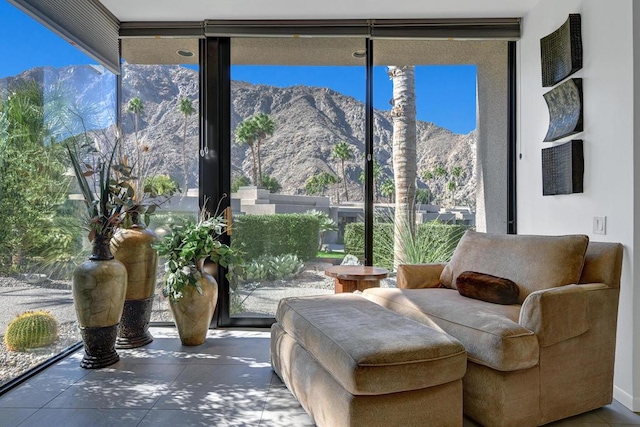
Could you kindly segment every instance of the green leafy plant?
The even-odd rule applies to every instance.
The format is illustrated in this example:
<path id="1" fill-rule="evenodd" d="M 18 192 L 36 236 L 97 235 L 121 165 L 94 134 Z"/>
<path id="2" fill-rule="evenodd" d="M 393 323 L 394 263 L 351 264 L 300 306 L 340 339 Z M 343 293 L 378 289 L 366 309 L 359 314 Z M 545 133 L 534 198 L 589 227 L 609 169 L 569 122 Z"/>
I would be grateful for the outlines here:
<path id="1" fill-rule="evenodd" d="M 174 301 L 180 299 L 185 286 L 195 286 L 199 293 L 203 293 L 198 281 L 202 274 L 201 265 L 206 258 L 224 267 L 228 267 L 240 263 L 240 255 L 238 251 L 221 242 L 220 239 L 227 227 L 226 222 L 222 216 L 209 217 L 203 213 L 199 222 L 173 226 L 170 233 L 154 245 L 159 255 L 165 257 L 165 271 L 163 289 L 163 294 Z"/>
<path id="2" fill-rule="evenodd" d="M 276 193 L 282 189 L 282 188 L 281 184 L 277 181 L 277 179 L 268 175 L 263 175 L 262 180 L 262 186 L 271 193 Z"/>
<path id="3" fill-rule="evenodd" d="M 23 271 L 32 264 L 59 238 L 55 220 L 65 215 L 63 209 L 72 179 L 66 175 L 68 162 L 65 148 L 58 142 L 61 137 L 56 125 L 59 121 L 59 116 L 64 116 L 66 109 L 60 107 L 60 97 L 65 92 L 55 85 L 44 88 L 35 80 L 19 80 L 6 87 L 6 99 L 0 103 L 0 248 L 0 270 Z M 79 229 L 70 230 L 76 242 L 81 241 Z M 76 248 L 71 246 L 65 256 L 71 256 Z"/>
<path id="4" fill-rule="evenodd" d="M 7 348 L 11 351 L 22 351 L 34 348 L 43 347 L 53 343 L 57 337 L 58 325 L 56 320 L 49 312 L 40 310 L 38 311 L 28 311 L 19 315 L 8 324 L 4 337 L 4 341 Z"/>
<path id="5" fill-rule="evenodd" d="M 281 280 L 296 276 L 304 270 L 304 263 L 294 254 L 286 254 L 278 256 L 264 255 L 245 264 L 243 268 L 242 278 L 246 281 L 254 281 Z"/>
<path id="6" fill-rule="evenodd" d="M 400 235 L 406 250 L 406 258 L 399 262 L 413 264 L 439 262 L 445 262 L 449 261 L 460 239 L 468 227 L 463 225 L 446 224 L 436 221 L 417 225 L 414 237 L 408 233 Z M 393 268 L 394 262 L 394 224 L 387 222 L 382 218 L 377 218 L 374 224 L 373 261 L 375 265 L 387 268 Z M 345 228 L 345 253 L 354 255 L 361 259 L 364 255 L 364 222 L 347 224 Z"/>
<path id="7" fill-rule="evenodd" d="M 129 182 L 132 178 L 130 168 L 120 162 L 116 155 L 120 141 L 117 136 L 112 144 L 98 144 L 85 133 L 67 140 L 66 146 L 80 191 L 83 197 L 88 217 L 89 233 L 89 240 L 102 239 L 108 241 L 112 236 L 115 229 L 121 221 L 123 212 L 126 208 L 131 209 L 134 204 L 133 198 L 134 190 Z M 95 147 L 100 147 L 103 151 Z"/>
<path id="8" fill-rule="evenodd" d="M 279 214 L 275 215 L 243 215 L 233 220 L 233 247 L 243 252 L 246 259 L 254 259 L 266 254 L 273 255 L 294 254 L 304 261 L 314 258 L 317 252 L 319 231 L 317 218 L 308 214 Z"/>
<path id="9" fill-rule="evenodd" d="M 318 249 L 322 249 L 324 242 L 326 232 L 331 231 L 335 231 L 338 229 L 337 225 L 333 219 L 329 217 L 329 215 L 319 210 L 314 209 L 306 212 L 313 216 L 317 219 L 318 223 L 320 236 Z"/>
<path id="10" fill-rule="evenodd" d="M 251 181 L 247 177 L 243 175 L 240 175 L 235 177 L 232 181 L 231 185 L 231 189 L 232 193 L 234 193 L 238 191 L 240 187 L 247 186 L 251 185 Z"/>

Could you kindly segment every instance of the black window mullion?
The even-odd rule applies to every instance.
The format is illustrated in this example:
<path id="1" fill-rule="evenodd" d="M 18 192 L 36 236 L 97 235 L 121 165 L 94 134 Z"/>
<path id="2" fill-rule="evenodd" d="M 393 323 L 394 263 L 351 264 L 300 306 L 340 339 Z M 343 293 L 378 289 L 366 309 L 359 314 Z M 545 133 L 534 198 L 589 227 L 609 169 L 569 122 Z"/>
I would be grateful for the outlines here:
<path id="1" fill-rule="evenodd" d="M 374 186 L 374 155 L 373 120 L 373 40 L 367 37 L 366 42 L 366 87 L 365 118 L 365 200 L 364 204 L 365 216 L 365 265 L 369 266 L 373 265 L 373 240 L 374 194 L 373 190 Z"/>
<path id="2" fill-rule="evenodd" d="M 517 200 L 516 196 L 517 192 L 517 181 L 516 170 L 518 158 L 517 149 L 517 120 L 516 107 L 517 98 L 516 75 L 516 51 L 517 47 L 516 42 L 510 41 L 508 44 L 508 113 L 507 125 L 508 133 L 507 139 L 508 145 L 508 170 L 507 174 L 508 184 L 507 209 L 507 234 L 517 234 Z"/>

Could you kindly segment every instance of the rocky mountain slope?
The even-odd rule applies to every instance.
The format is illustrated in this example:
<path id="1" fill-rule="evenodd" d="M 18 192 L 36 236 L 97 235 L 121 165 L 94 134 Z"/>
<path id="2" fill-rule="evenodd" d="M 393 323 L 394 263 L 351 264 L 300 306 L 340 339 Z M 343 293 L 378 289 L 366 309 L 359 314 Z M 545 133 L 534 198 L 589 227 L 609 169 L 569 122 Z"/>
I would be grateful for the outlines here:
<path id="1" fill-rule="evenodd" d="M 281 192 L 289 194 L 305 194 L 305 183 L 312 175 L 328 171 L 341 177 L 340 163 L 331 156 L 333 145 L 346 140 L 351 146 L 355 158 L 345 163 L 350 200 L 362 200 L 363 188 L 359 179 L 363 169 L 364 135 L 364 105 L 355 99 L 326 88 L 297 86 L 283 88 L 233 81 L 231 88 L 232 114 L 231 130 L 235 130 L 242 121 L 258 113 L 267 113 L 276 123 L 275 133 L 262 146 L 262 173 L 275 177 L 282 186 Z M 136 95 L 143 101 L 144 109 L 139 118 L 139 137 L 145 144 L 149 158 L 155 172 L 169 174 L 182 184 L 182 147 L 185 118 L 178 108 L 179 99 L 187 97 L 192 100 L 194 108 L 198 110 L 198 76 L 195 70 L 177 66 L 126 65 L 123 72 L 122 98 L 123 102 L 122 127 L 129 143 L 133 142 L 134 116 L 126 111 L 126 103 Z M 431 181 L 419 180 L 419 187 L 430 189 L 443 204 L 460 203 L 475 204 L 475 158 L 476 132 L 465 135 L 456 134 L 427 122 L 417 122 L 418 172 L 420 176 L 439 165 L 449 172 L 454 166 L 461 166 L 463 171 L 454 194 L 447 192 L 446 185 L 451 177 L 437 177 Z M 54 82 L 64 87 L 78 102 L 94 106 L 97 111 L 113 112 L 114 101 L 109 89 L 114 83 L 113 77 L 95 67 L 74 66 L 57 69 L 49 68 L 34 69 L 13 78 L 0 80 L 0 87 L 10 87 L 18 79 L 25 77 L 35 78 L 43 83 Z M 392 123 L 388 111 L 375 110 L 374 114 L 375 156 L 382 169 L 380 181 L 393 176 L 392 155 Z M 187 117 L 187 155 L 188 188 L 197 188 L 199 142 L 197 113 Z M 234 143 L 232 134 L 232 175 L 251 177 L 251 156 L 249 147 Z M 113 115 L 102 112 L 95 122 L 105 125 Z M 335 192 L 331 190 L 326 193 L 334 197 Z"/>

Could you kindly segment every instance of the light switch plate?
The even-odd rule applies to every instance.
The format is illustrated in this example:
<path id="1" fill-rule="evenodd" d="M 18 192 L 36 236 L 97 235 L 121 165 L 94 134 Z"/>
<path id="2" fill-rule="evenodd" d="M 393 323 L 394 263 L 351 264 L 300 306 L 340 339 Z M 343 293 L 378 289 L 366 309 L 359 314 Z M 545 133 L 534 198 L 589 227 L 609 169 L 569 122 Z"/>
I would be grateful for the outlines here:
<path id="1" fill-rule="evenodd" d="M 599 216 L 597 217 L 593 217 L 593 233 L 596 234 L 605 235 L 606 233 L 606 216 Z"/>

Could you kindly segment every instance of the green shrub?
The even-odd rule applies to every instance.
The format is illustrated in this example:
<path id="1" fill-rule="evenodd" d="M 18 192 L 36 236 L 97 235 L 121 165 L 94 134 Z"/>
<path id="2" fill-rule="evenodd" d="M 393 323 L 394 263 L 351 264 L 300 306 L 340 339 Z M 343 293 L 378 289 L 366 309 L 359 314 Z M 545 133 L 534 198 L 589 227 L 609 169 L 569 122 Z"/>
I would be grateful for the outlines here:
<path id="1" fill-rule="evenodd" d="M 460 239 L 468 227 L 461 225 L 444 224 L 436 221 L 420 224 L 416 228 L 416 234 L 412 241 L 408 242 L 408 237 L 404 239 L 406 246 L 410 248 L 408 252 L 409 258 L 405 263 L 420 263 L 443 262 L 449 261 Z M 389 268 L 393 268 L 393 235 L 394 225 L 390 223 L 375 222 L 374 226 L 373 259 L 374 265 Z M 349 223 L 345 228 L 344 240 L 345 244 L 345 253 L 354 255 L 363 261 L 364 255 L 364 222 Z"/>
<path id="2" fill-rule="evenodd" d="M 292 254 L 297 255 L 303 261 L 316 257 L 319 228 L 318 220 L 312 215 L 306 214 L 276 214 L 274 215 L 243 215 L 234 220 L 232 227 L 232 246 L 242 252 L 246 260 L 256 259 L 262 255 L 277 255 Z"/>
<path id="3" fill-rule="evenodd" d="M 295 254 L 285 254 L 278 256 L 262 255 L 243 266 L 243 280 L 249 281 L 281 280 L 296 276 L 302 272 L 304 268 L 304 264 Z"/>
<path id="4" fill-rule="evenodd" d="M 46 346 L 54 342 L 57 337 L 58 325 L 54 317 L 48 311 L 27 311 L 11 321 L 7 327 L 4 338 L 5 345 L 9 351 L 23 351 L 28 349 Z"/>

